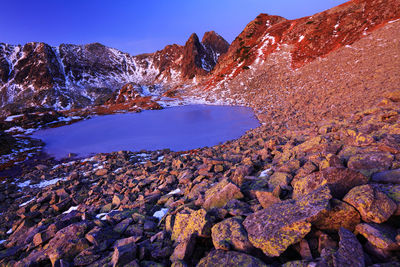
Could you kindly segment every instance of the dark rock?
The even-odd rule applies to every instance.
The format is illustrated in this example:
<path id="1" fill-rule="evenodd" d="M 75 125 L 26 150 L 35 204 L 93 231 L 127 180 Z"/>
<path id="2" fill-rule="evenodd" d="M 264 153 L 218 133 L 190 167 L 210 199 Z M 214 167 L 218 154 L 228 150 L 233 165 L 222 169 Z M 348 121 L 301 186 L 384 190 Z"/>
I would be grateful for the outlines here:
<path id="1" fill-rule="evenodd" d="M 346 229 L 340 227 L 339 234 L 340 238 L 339 247 L 338 251 L 334 255 L 333 262 L 334 266 L 341 267 L 353 266 L 356 267 L 358 266 L 361 267 L 365 266 L 364 253 L 361 245 L 353 233 Z"/>
<path id="2" fill-rule="evenodd" d="M 232 267 L 236 266 L 251 267 L 264 267 L 268 266 L 260 260 L 256 258 L 246 254 L 233 251 L 229 251 L 215 250 L 210 252 L 207 256 L 201 259 L 197 266 L 198 267 L 206 267 L 221 266 Z"/>

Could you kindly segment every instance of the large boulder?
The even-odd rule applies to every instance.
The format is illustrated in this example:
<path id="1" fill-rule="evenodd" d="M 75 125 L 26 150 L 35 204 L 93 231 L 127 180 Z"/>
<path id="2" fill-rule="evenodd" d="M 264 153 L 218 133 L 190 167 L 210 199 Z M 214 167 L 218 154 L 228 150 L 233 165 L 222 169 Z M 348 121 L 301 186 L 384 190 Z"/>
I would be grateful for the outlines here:
<path id="1" fill-rule="evenodd" d="M 62 259 L 71 259 L 82 251 L 89 247 L 89 244 L 85 238 L 85 233 L 88 229 L 88 222 L 82 222 L 80 223 L 73 224 L 64 228 L 57 232 L 54 238 L 49 241 L 47 253 L 46 252 L 52 263 L 54 265 L 57 260 Z"/>
<path id="2" fill-rule="evenodd" d="M 327 210 L 329 205 L 329 201 L 331 197 L 328 186 L 324 186 L 296 200 L 289 200 L 272 205 L 268 208 L 254 213 L 247 217 L 243 223 L 248 233 L 249 240 L 255 247 L 259 248 L 268 256 L 278 256 L 286 250 L 291 245 L 300 242 L 311 229 L 311 223 L 315 221 L 320 213 Z"/>
<path id="3" fill-rule="evenodd" d="M 233 249 L 238 251 L 249 252 L 253 247 L 249 240 L 248 241 L 247 233 L 245 229 L 242 224 L 242 219 L 236 217 L 230 218 L 223 221 L 214 225 L 211 230 L 212 232 L 212 240 L 215 248 L 217 249 L 228 250 Z"/>
<path id="4" fill-rule="evenodd" d="M 197 266 L 198 267 L 210 267 L 219 266 L 234 267 L 238 266 L 247 267 L 266 267 L 267 265 L 260 260 L 256 258 L 246 254 L 238 252 L 232 251 L 215 250 L 210 252 L 207 256 L 201 259 Z"/>
<path id="5" fill-rule="evenodd" d="M 392 200 L 384 193 L 371 185 L 361 185 L 363 186 L 358 186 L 349 191 L 349 193 L 342 200 L 350 204 L 357 209 L 361 216 L 363 221 L 368 222 L 382 223 L 386 221 L 393 215 L 397 208 L 396 203 Z"/>
<path id="6" fill-rule="evenodd" d="M 313 191 L 324 184 L 328 184 L 331 191 L 332 196 L 336 198 L 340 199 L 352 188 L 356 186 L 365 184 L 368 182 L 368 178 L 362 174 L 356 171 L 345 168 L 328 167 L 330 168 L 323 169 L 322 171 L 313 173 L 305 177 L 300 178 L 296 178 L 292 183 L 294 189 L 293 193 L 293 197 L 296 198 L 300 196 L 305 195 Z"/>

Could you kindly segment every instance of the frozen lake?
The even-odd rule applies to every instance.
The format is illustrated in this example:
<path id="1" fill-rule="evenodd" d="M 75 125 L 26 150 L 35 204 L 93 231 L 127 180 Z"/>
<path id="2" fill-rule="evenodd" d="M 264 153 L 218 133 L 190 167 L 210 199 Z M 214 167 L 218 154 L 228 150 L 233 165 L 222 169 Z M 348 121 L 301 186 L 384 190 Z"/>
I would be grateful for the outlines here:
<path id="1" fill-rule="evenodd" d="M 135 113 L 100 116 L 66 126 L 38 131 L 32 134 L 33 138 L 42 139 L 45 143 L 45 151 L 59 159 L 65 157 L 70 153 L 74 153 L 81 157 L 102 152 L 110 152 L 123 150 L 138 151 L 143 149 L 148 150 L 153 150 L 169 148 L 174 151 L 181 151 L 216 145 L 222 142 L 238 138 L 248 130 L 260 126 L 251 109 L 246 107 L 201 105 L 189 105 L 167 108 L 162 110 L 146 111 Z"/>

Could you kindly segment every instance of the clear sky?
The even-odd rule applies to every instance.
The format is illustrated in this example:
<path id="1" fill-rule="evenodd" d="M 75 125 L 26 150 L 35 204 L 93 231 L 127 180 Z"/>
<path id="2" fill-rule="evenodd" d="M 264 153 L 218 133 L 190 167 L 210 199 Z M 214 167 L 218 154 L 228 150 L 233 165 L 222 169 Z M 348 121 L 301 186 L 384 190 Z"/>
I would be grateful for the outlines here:
<path id="1" fill-rule="evenodd" d="M 260 13 L 267 13 L 273 15 L 278 15 L 291 19 L 308 16 L 346 2 L 342 0 L 217 0 L 16 0 L 4 0 L 1 5 L 0 28 L 0 42 L 15 44 L 23 44 L 33 41 L 39 41 L 54 45 L 65 43 L 81 44 L 99 42 L 111 47 L 133 54 L 158 51 L 166 45 L 174 43 L 184 44 L 191 33 L 196 32 L 201 39 L 205 31 L 214 30 L 230 42 L 242 31 L 246 24 L 252 20 Z"/>

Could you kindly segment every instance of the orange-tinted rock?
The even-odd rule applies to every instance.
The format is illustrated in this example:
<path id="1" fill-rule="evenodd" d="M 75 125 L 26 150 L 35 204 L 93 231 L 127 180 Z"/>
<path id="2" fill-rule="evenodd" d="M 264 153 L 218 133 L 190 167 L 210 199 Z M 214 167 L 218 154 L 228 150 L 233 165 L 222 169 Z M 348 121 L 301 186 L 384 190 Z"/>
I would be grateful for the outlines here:
<path id="1" fill-rule="evenodd" d="M 400 248 L 400 245 L 397 243 L 396 238 L 397 233 L 396 229 L 395 229 L 388 225 L 371 223 L 363 223 L 356 226 L 356 233 L 363 235 L 371 244 L 380 249 L 387 250 L 395 250 Z"/>
<path id="2" fill-rule="evenodd" d="M 397 210 L 395 211 L 395 215 L 400 215 L 400 185 L 394 184 L 372 184 L 373 186 L 374 187 L 385 193 L 385 194 L 397 204 Z"/>
<path id="3" fill-rule="evenodd" d="M 265 191 L 255 191 L 256 196 L 259 202 L 263 208 L 267 208 L 276 203 L 278 203 L 282 201 L 271 192 Z"/>
<path id="4" fill-rule="evenodd" d="M 386 221 L 393 215 L 397 208 L 396 203 L 392 200 L 384 193 L 378 189 L 370 185 L 365 185 L 361 186 L 358 186 L 349 191 L 349 193 L 342 200 L 350 204 L 357 209 L 361 216 L 363 221 L 368 222 L 382 223 Z"/>
<path id="5" fill-rule="evenodd" d="M 292 185 L 294 189 L 293 196 L 295 198 L 305 195 L 322 186 L 326 184 L 328 185 L 331 191 L 332 195 L 336 198 L 340 199 L 352 188 L 356 186 L 365 184 L 368 182 L 368 178 L 360 173 L 346 168 L 336 168 L 330 167 L 318 172 L 313 173 L 308 176 L 302 178 L 298 177 L 292 181 Z"/>
<path id="6" fill-rule="evenodd" d="M 238 187 L 232 183 L 228 182 L 229 181 L 224 180 L 206 191 L 205 196 L 205 201 L 203 205 L 203 207 L 207 210 L 217 207 L 222 207 L 227 204 L 230 200 L 235 199 L 239 199 L 243 197 L 243 195 Z"/>
<path id="7" fill-rule="evenodd" d="M 338 231 L 341 227 L 349 230 L 354 232 L 356 225 L 360 223 L 360 216 L 356 209 L 350 205 L 346 203 L 336 199 L 331 199 L 331 207 L 329 210 L 321 212 L 320 216 L 314 223 L 315 227 L 322 230 L 334 230 Z"/>

